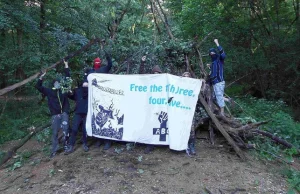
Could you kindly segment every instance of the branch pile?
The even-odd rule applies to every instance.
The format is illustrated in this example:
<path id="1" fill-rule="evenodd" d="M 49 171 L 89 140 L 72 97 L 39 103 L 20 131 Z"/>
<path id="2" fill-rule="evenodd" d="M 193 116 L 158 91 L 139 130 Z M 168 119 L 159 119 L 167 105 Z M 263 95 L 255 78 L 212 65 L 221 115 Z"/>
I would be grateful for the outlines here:
<path id="1" fill-rule="evenodd" d="M 214 129 L 218 129 L 233 148 L 241 159 L 245 160 L 246 158 L 244 154 L 241 150 L 241 148 L 248 149 L 255 148 L 255 144 L 248 144 L 244 141 L 255 136 L 262 136 L 270 138 L 273 141 L 284 146 L 288 148 L 295 148 L 295 146 L 281 138 L 269 132 L 260 129 L 258 127 L 271 121 L 266 121 L 251 123 L 243 124 L 237 119 L 232 117 L 230 118 L 223 116 L 215 115 L 213 110 L 216 108 L 212 101 L 210 89 L 207 83 L 204 87 L 204 91 L 200 93 L 199 98 L 200 101 L 207 113 L 209 117 L 209 130 L 210 140 L 213 145 L 214 143 Z M 299 149 L 297 153 L 300 153 Z M 203 119 L 201 121 L 203 124 Z"/>

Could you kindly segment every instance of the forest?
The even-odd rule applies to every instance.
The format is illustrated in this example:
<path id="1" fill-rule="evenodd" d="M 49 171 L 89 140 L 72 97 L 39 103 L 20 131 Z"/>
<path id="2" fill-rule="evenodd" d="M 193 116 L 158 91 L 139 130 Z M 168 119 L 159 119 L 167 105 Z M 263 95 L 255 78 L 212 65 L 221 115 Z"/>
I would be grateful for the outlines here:
<path id="1" fill-rule="evenodd" d="M 0 193 L 32 193 L 36 192 L 55 193 L 290 193 L 300 193 L 300 21 L 299 0 L 100 0 L 60 0 L 0 0 L 0 7 L 0 173 Z M 224 66 L 225 88 L 225 96 L 235 101 L 226 107 L 225 112 L 235 121 L 223 119 L 212 113 L 207 113 L 210 117 L 199 126 L 197 132 L 197 158 L 184 157 L 185 153 L 174 153 L 161 146 L 150 156 L 142 155 L 143 146 L 133 146 L 115 142 L 109 152 L 99 151 L 93 147 L 94 140 L 91 140 L 91 151 L 85 153 L 79 148 L 70 157 L 61 154 L 53 161 L 49 159 L 51 140 L 50 114 L 45 96 L 41 95 L 35 87 L 39 75 L 47 70 L 45 85 L 51 87 L 51 80 L 62 76 L 64 65 L 63 59 L 68 61 L 72 76 L 71 88 L 77 87 L 87 68 L 93 67 L 93 61 L 97 56 L 102 59 L 103 64 L 108 64 L 104 54 L 109 53 L 113 64 L 110 73 L 124 75 L 139 74 L 141 63 L 148 74 L 155 65 L 160 65 L 162 72 L 178 76 L 187 71 L 196 79 L 207 79 L 210 70 L 207 65 L 211 63 L 209 49 L 216 46 L 213 39 L 217 39 L 227 55 Z M 215 129 L 216 136 L 213 142 L 207 135 L 211 127 Z M 233 147 L 223 131 L 234 139 L 238 148 Z M 232 133 L 232 125 L 237 125 L 238 133 Z M 239 149 L 247 159 L 242 162 Z M 90 174 L 96 171 L 100 172 L 91 178 Z M 142 64 L 142 56 L 146 56 L 146 62 Z"/>

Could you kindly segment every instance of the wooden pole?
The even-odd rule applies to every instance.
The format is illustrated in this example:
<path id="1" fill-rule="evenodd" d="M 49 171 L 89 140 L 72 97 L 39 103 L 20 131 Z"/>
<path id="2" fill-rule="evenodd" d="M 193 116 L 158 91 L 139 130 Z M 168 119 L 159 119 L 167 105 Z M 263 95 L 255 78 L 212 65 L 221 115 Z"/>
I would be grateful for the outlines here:
<path id="1" fill-rule="evenodd" d="M 199 95 L 199 97 L 200 101 L 204 107 L 207 113 L 210 117 L 216 126 L 217 128 L 223 135 L 228 142 L 233 148 L 239 157 L 244 161 L 246 161 L 246 157 L 242 151 L 235 143 L 233 140 L 220 123 L 214 114 L 213 114 L 205 100 L 202 96 L 201 92 Z"/>

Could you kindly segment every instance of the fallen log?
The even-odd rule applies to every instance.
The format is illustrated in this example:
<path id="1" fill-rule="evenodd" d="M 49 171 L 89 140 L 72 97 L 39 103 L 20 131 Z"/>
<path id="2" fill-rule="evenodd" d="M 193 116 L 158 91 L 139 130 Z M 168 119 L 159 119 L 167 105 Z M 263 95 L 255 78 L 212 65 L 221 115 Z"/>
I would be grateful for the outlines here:
<path id="1" fill-rule="evenodd" d="M 215 116 L 210 109 L 208 104 L 206 102 L 204 98 L 203 98 L 201 93 L 200 92 L 199 97 L 200 101 L 204 107 L 207 113 L 210 117 L 216 126 L 216 127 L 222 134 L 228 142 L 233 148 L 239 157 L 244 161 L 246 161 L 246 157 L 240 148 L 238 147 L 230 136 L 223 127 Z"/>
<path id="2" fill-rule="evenodd" d="M 269 132 L 257 129 L 250 130 L 252 131 L 250 132 L 254 133 L 252 132 L 257 133 L 270 138 L 275 141 L 275 142 L 285 146 L 289 148 L 294 148 L 292 147 L 296 148 L 297 152 L 298 151 L 299 154 L 300 152 L 300 150 L 299 150 L 292 144 L 284 140 Z"/>
<path id="3" fill-rule="evenodd" d="M 20 82 L 7 87 L 0 90 L 0 96 L 1 96 L 6 93 L 11 91 L 37 78 L 40 73 L 40 71 L 38 72 L 26 79 Z M 78 55 L 89 48 L 89 47 L 98 42 L 100 42 L 100 40 L 99 38 L 95 38 L 78 50 L 63 58 L 66 60 L 68 60 Z M 61 59 L 52 65 L 43 70 L 43 72 L 44 72 L 57 66 L 58 65 L 63 63 L 63 60 Z"/>
<path id="4" fill-rule="evenodd" d="M 16 145 L 9 150 L 4 157 L 0 163 L 1 170 L 2 168 L 1 166 L 7 162 L 16 152 L 19 148 L 23 146 L 29 139 L 39 132 L 52 125 L 49 123 L 46 124 L 36 129 L 26 136 Z"/>

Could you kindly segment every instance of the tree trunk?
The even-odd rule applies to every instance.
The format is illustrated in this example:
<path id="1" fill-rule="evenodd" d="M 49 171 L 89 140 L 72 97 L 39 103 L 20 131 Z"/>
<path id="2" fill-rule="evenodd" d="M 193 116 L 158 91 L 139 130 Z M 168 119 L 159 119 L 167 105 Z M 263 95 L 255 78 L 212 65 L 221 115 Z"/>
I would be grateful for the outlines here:
<path id="1" fill-rule="evenodd" d="M 154 10 L 154 6 L 152 1 L 150 1 L 151 9 L 153 17 L 154 22 L 157 29 L 159 36 L 161 34 L 161 30 L 157 22 L 157 21 Z"/>
<path id="2" fill-rule="evenodd" d="M 122 13 L 118 16 L 120 17 L 115 18 L 112 22 L 111 26 L 109 26 L 110 36 L 111 40 L 115 41 L 113 40 L 115 40 L 118 29 L 118 28 L 120 24 L 123 19 L 124 16 L 127 12 L 131 2 L 131 0 L 128 0 L 126 6 L 126 8 L 122 10 Z"/>
<path id="3" fill-rule="evenodd" d="M 172 33 L 169 26 L 165 20 L 164 21 L 164 17 L 162 13 L 160 12 L 163 10 L 159 10 L 154 1 L 153 0 L 149 0 L 151 1 L 152 4 L 153 2 L 153 7 L 157 10 L 157 14 L 158 13 L 166 28 L 168 34 L 171 40 L 172 39 L 173 41 L 174 37 Z"/>

